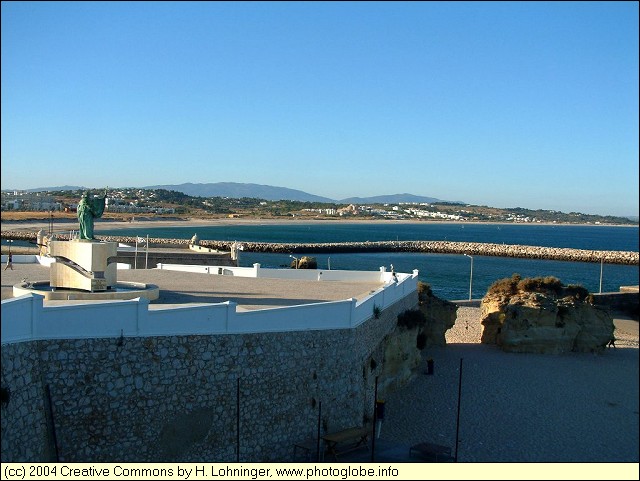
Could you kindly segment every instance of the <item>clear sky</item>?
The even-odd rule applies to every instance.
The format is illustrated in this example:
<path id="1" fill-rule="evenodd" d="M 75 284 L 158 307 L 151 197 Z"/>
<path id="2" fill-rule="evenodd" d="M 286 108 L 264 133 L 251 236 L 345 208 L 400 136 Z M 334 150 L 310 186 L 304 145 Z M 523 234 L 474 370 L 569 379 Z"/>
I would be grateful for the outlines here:
<path id="1" fill-rule="evenodd" d="M 2 2 L 1 57 L 1 189 L 19 189 L 71 185 L 95 188 L 219 182 L 255 183 L 291 188 L 334 199 L 405 193 L 497 207 L 518 207 L 609 215 L 638 215 L 639 155 L 638 2 L 69 2 Z"/>

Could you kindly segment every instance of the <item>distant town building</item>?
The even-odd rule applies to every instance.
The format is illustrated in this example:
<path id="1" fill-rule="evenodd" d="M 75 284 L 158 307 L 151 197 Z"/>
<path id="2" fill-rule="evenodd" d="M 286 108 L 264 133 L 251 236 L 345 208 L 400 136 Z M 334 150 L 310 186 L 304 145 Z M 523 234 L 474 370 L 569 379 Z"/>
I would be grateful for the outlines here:
<path id="1" fill-rule="evenodd" d="M 36 192 L 12 191 L 14 192 L 2 192 L 1 201 L 1 207 L 3 211 L 15 210 L 32 211 L 59 211 L 63 209 L 61 202 L 56 202 L 54 198 L 46 193 Z"/>

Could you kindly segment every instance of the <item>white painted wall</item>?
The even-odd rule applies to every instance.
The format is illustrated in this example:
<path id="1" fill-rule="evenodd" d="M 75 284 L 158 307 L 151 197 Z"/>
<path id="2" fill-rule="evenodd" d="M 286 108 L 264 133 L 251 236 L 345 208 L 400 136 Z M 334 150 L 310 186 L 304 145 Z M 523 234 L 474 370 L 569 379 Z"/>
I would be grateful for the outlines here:
<path id="1" fill-rule="evenodd" d="M 182 306 L 149 310 L 149 301 L 145 299 L 97 302 L 82 304 L 44 306 L 43 296 L 31 294 L 1 301 L 1 343 L 5 344 L 30 340 L 118 337 L 138 337 L 171 335 L 248 333 L 335 329 L 356 327 L 373 315 L 374 306 L 384 309 L 415 291 L 417 287 L 418 270 L 411 274 L 399 274 L 399 283 L 388 283 L 360 302 L 354 299 L 248 311 L 238 311 L 235 302 Z M 350 271 L 330 271 L 346 273 Z"/>
<path id="2" fill-rule="evenodd" d="M 269 278 L 289 280 L 307 280 L 330 281 L 357 282 L 390 282 L 392 274 L 383 270 L 383 268 L 379 271 L 357 271 L 335 270 L 309 269 L 281 269 L 261 268 L 260 264 L 255 264 L 251 267 L 205 266 L 174 264 L 166 264 L 158 263 L 155 269 L 186 272 L 207 273 L 213 275 L 230 275 L 240 277 Z M 396 274 L 400 276 L 404 274 Z"/>

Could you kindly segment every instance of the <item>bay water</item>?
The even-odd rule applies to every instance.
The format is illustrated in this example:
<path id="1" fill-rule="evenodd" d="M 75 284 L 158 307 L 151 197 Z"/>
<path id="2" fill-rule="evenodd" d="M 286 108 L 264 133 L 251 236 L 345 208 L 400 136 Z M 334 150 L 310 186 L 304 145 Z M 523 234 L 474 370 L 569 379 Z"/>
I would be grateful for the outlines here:
<path id="1" fill-rule="evenodd" d="M 392 221 L 388 223 L 344 222 L 335 223 L 306 223 L 156 227 L 131 227 L 111 230 L 106 224 L 96 224 L 98 235 L 138 236 L 143 237 L 189 239 L 195 234 L 202 240 L 281 243 L 318 243 L 411 240 L 495 243 L 594 250 L 638 251 L 639 231 L 638 226 L 495 224 L 400 223 Z M 637 286 L 639 282 L 639 266 L 559 261 L 522 259 L 474 255 L 473 258 L 455 254 L 394 253 L 389 252 L 367 253 L 319 253 L 309 252 L 290 254 L 257 253 L 242 251 L 239 256 L 239 265 L 247 267 L 259 262 L 263 268 L 289 267 L 292 261 L 291 254 L 298 258 L 307 255 L 316 257 L 319 269 L 364 270 L 378 270 L 381 266 L 401 272 L 411 273 L 416 268 L 419 272 L 419 280 L 428 283 L 437 297 L 449 300 L 462 300 L 482 298 L 492 283 L 516 273 L 524 277 L 555 276 L 566 285 L 579 283 L 591 292 L 617 292 L 621 286 Z"/>

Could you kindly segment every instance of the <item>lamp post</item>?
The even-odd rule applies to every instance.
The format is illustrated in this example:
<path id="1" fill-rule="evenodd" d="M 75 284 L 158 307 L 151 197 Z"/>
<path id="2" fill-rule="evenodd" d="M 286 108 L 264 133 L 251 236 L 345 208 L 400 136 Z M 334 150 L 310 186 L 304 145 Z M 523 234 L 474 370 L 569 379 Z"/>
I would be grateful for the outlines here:
<path id="1" fill-rule="evenodd" d="M 7 241 L 9 245 L 9 255 L 11 254 L 11 250 L 13 241 L 13 239 L 8 239 Z"/>
<path id="2" fill-rule="evenodd" d="M 289 256 L 289 257 L 294 259 L 295 261 L 295 268 L 298 269 L 298 258 L 292 255 Z"/>
<path id="3" fill-rule="evenodd" d="M 601 258 L 600 276 L 599 291 L 600 295 L 602 292 L 602 286 L 603 268 L 603 264 L 604 258 Z"/>
<path id="4" fill-rule="evenodd" d="M 467 254 L 463 254 L 468 257 L 469 257 L 471 261 L 470 264 L 470 274 L 469 293 L 469 301 L 473 300 L 472 299 L 472 288 L 473 268 L 473 256 Z"/>

